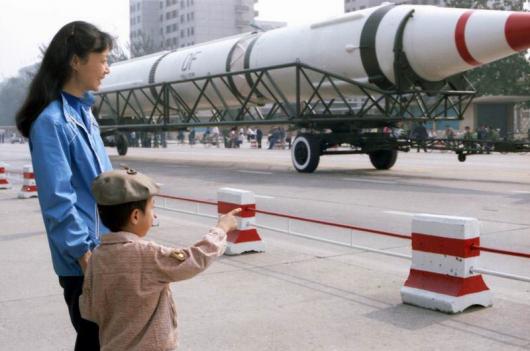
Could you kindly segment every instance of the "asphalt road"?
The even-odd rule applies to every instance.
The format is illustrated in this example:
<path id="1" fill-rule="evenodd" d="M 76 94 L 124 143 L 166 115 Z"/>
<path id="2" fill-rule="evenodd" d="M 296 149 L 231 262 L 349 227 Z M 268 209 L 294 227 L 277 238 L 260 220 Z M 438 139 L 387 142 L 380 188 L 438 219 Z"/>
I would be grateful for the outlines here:
<path id="1" fill-rule="evenodd" d="M 178 301 L 184 301 L 183 349 L 258 350 L 442 349 L 448 347 L 465 347 L 469 349 L 527 349 L 530 345 L 526 332 L 530 307 L 530 284 L 492 277 L 485 278 L 496 298 L 493 308 L 465 313 L 456 317 L 400 306 L 398 290 L 408 272 L 409 261 L 288 236 L 270 231 L 262 231 L 271 248 L 266 254 L 223 259 L 210 275 L 192 282 L 188 287 L 204 289 L 215 282 L 223 297 L 211 296 L 213 315 L 207 311 L 191 315 L 198 307 L 183 290 L 173 293 Z M 280 150 L 224 149 L 171 145 L 168 149 L 130 149 L 128 156 L 119 157 L 113 149 L 108 149 L 115 167 L 122 163 L 148 174 L 161 183 L 163 194 L 215 201 L 218 188 L 231 187 L 254 191 L 258 208 L 272 211 L 410 235 L 411 215 L 419 213 L 472 217 L 480 219 L 482 245 L 530 253 L 530 155 L 488 155 L 471 157 L 464 163 L 457 162 L 455 155 L 438 153 L 400 153 L 396 166 L 388 171 L 373 170 L 366 156 L 326 156 L 314 174 L 299 174 L 291 166 L 289 152 Z M 56 314 L 64 318 L 56 284 L 45 285 L 36 292 L 27 290 L 27 277 L 37 280 L 52 276 L 44 243 L 37 235 L 42 226 L 34 200 L 29 200 L 32 216 L 26 231 L 13 228 L 25 203 L 11 199 L 12 193 L 3 193 L 0 208 L 7 230 L 0 239 L 4 244 L 4 264 L 9 267 L 19 260 L 20 239 L 31 242 L 32 253 L 39 254 L 40 268 L 33 272 L 29 261 L 23 264 L 22 272 L 0 272 L 3 282 L 14 282 L 0 291 L 0 305 L 6 308 L 7 322 L 0 322 L 0 341 L 14 349 L 21 345 L 28 349 L 28 340 L 3 338 L 1 332 L 13 330 L 8 324 L 23 325 L 19 310 L 29 306 L 40 312 L 31 326 L 35 328 Z M 297 232 L 339 241 L 410 254 L 410 241 L 296 222 L 290 227 Z M 212 221 L 201 217 L 181 215 L 159 209 L 161 225 L 152 235 L 153 239 L 172 245 L 182 244 L 183 239 L 177 235 L 184 228 L 205 228 Z M 530 276 L 530 260 L 483 253 L 480 267 L 509 273 Z M 0 161 L 8 162 L 10 170 L 19 170 L 30 160 L 26 145 L 0 145 Z M 286 229 L 286 220 L 259 215 L 258 223 Z M 198 331 L 203 324 L 227 334 L 213 336 L 210 345 Z M 224 313 L 236 329 L 245 330 L 246 336 L 234 337 L 217 312 Z M 60 345 L 67 345 L 72 334 L 67 330 L 56 335 Z M 201 213 L 215 214 L 215 207 L 200 206 Z M 54 302 L 45 308 L 37 304 L 47 296 Z M 213 292 L 207 288 L 196 295 L 207 299 Z M 188 203 L 173 203 L 178 208 L 193 209 Z M 236 299 L 243 305 L 228 309 Z M 248 336 L 259 340 L 249 344 Z M 68 322 L 62 319 L 62 325 L 68 329 Z"/>

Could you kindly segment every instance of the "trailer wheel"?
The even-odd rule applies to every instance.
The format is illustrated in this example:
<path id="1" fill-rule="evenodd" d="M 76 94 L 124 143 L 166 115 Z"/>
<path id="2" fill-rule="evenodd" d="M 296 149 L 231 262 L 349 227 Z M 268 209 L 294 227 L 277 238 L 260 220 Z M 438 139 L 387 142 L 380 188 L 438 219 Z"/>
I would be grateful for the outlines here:
<path id="1" fill-rule="evenodd" d="M 309 134 L 301 134 L 295 139 L 291 148 L 291 156 L 294 167 L 298 172 L 305 173 L 312 173 L 318 167 L 321 152 L 320 147 L 320 140 L 317 136 Z"/>
<path id="2" fill-rule="evenodd" d="M 371 162 L 373 166 L 377 169 L 382 170 L 386 170 L 391 168 L 395 163 L 397 159 L 397 154 L 398 156 L 397 150 L 378 150 L 368 154 Z"/>
<path id="3" fill-rule="evenodd" d="M 119 155 L 122 156 L 126 155 L 128 150 L 128 141 L 124 134 L 123 134 L 120 133 L 115 135 L 117 150 Z"/>

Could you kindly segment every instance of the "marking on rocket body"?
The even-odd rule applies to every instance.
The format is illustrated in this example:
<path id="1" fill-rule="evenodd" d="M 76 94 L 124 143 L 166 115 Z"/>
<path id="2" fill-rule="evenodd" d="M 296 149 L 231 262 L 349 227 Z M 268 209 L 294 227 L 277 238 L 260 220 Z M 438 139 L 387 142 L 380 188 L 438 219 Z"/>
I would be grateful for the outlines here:
<path id="1" fill-rule="evenodd" d="M 193 61 L 197 60 L 198 57 L 201 52 L 202 51 L 197 51 L 189 54 L 184 58 L 181 68 L 182 73 L 181 76 L 182 79 L 188 79 L 193 78 L 195 77 L 195 73 L 191 71 L 192 67 Z"/>
<path id="2" fill-rule="evenodd" d="M 481 65 L 481 63 L 474 58 L 469 51 L 466 43 L 465 32 L 466 26 L 468 21 L 470 17 L 474 11 L 468 11 L 461 15 L 457 23 L 455 30 L 455 41 L 457 48 L 458 52 L 463 60 L 467 63 L 473 66 Z"/>
<path id="3" fill-rule="evenodd" d="M 509 16 L 505 26 L 505 33 L 506 39 L 510 47 L 516 52 L 521 51 L 530 47 L 530 13 L 514 13 Z"/>

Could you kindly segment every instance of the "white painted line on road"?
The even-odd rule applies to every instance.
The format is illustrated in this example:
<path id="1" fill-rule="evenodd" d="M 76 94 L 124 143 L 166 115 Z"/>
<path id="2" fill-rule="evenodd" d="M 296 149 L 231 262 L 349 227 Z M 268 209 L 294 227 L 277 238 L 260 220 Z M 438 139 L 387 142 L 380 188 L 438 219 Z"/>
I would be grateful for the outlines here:
<path id="1" fill-rule="evenodd" d="M 242 170 L 237 170 L 237 172 L 242 173 L 255 174 L 266 175 L 270 175 L 274 174 L 272 172 L 258 171 Z"/>
<path id="2" fill-rule="evenodd" d="M 342 178 L 343 180 L 357 182 L 362 182 L 380 184 L 397 184 L 397 182 L 395 181 L 376 180 L 370 179 L 352 178 L 351 178 Z"/>
<path id="3" fill-rule="evenodd" d="M 265 195 L 261 195 L 255 194 L 255 198 L 270 199 L 274 199 L 275 197 Z"/>
<path id="4" fill-rule="evenodd" d="M 383 211 L 384 213 L 389 214 L 399 215 L 406 216 L 413 216 L 417 213 L 404 212 L 400 211 Z"/>

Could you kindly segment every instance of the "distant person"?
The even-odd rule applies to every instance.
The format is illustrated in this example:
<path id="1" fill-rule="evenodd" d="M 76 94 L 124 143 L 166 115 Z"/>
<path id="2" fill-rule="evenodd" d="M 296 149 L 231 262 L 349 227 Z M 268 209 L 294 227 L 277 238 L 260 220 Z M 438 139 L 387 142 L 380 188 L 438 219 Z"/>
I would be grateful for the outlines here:
<path id="1" fill-rule="evenodd" d="M 5 141 L 5 131 L 4 129 L 0 129 L 0 143 L 4 143 Z"/>
<path id="2" fill-rule="evenodd" d="M 219 149 L 220 145 L 220 141 L 219 139 L 220 135 L 220 131 L 218 127 L 216 126 L 214 127 L 213 127 L 211 131 L 212 137 L 212 143 L 214 143 Z"/>
<path id="3" fill-rule="evenodd" d="M 446 128 L 444 132 L 445 136 L 446 139 L 450 141 L 454 140 L 455 136 L 455 132 L 454 131 L 450 126 L 446 126 Z"/>
<path id="4" fill-rule="evenodd" d="M 417 152 L 420 152 L 420 148 L 421 148 L 426 152 L 427 152 L 426 141 L 427 140 L 429 135 L 428 134 L 427 130 L 423 122 L 421 122 L 413 129 L 412 134 L 412 139 L 416 141 L 417 148 Z"/>
<path id="5" fill-rule="evenodd" d="M 474 136 L 469 126 L 465 126 L 464 131 L 463 138 L 464 142 L 463 142 L 465 150 L 470 150 L 474 148 L 474 144 L 473 139 L 474 141 Z"/>
<path id="6" fill-rule="evenodd" d="M 184 144 L 185 136 L 184 131 L 182 130 L 178 130 L 177 136 L 177 140 L 179 144 Z"/>
<path id="7" fill-rule="evenodd" d="M 155 216 L 153 195 L 157 194 L 159 189 L 152 179 L 131 169 L 102 173 L 93 183 L 93 193 L 97 202 L 102 221 L 113 232 L 104 236 L 100 245 L 95 249 L 86 271 L 86 277 L 79 303 L 82 316 L 100 325 L 100 340 L 102 349 L 111 351 L 146 350 L 174 350 L 177 346 L 177 314 L 170 287 L 170 283 L 189 279 L 203 271 L 218 257 L 225 251 L 227 233 L 238 228 L 235 216 L 242 209 L 236 209 L 220 217 L 216 225 L 199 241 L 187 248 L 166 247 L 144 239 L 153 225 Z"/>
<path id="8" fill-rule="evenodd" d="M 259 149 L 261 149 L 262 145 L 263 132 L 262 131 L 260 128 L 257 128 L 256 131 L 256 138 L 257 144 Z M 529 129 L 529 133 L 530 135 L 530 131 Z"/>
<path id="9" fill-rule="evenodd" d="M 286 134 L 285 141 L 288 145 L 288 149 L 290 150 L 292 145 L 292 136 L 291 132 L 287 132 Z"/>
<path id="10" fill-rule="evenodd" d="M 277 142 L 281 141 L 280 140 L 281 130 L 280 132 L 279 128 L 273 128 L 270 133 L 269 140 L 268 138 L 269 144 L 268 150 L 272 150 Z"/>
<path id="11" fill-rule="evenodd" d="M 44 55 L 38 70 L 29 88 L 28 94 L 16 117 L 17 127 L 24 137 L 28 138 L 40 205 L 51 252 L 54 269 L 59 278 L 72 323 L 77 333 L 75 350 L 99 350 L 98 327 L 95 323 L 82 319 L 80 315 L 78 299 L 81 293 L 85 270 L 93 249 L 100 243 L 100 235 L 109 230 L 100 223 L 94 198 L 91 192 L 91 184 L 100 173 L 113 169 L 99 133 L 99 127 L 91 111 L 94 98 L 88 91 L 98 91 L 102 80 L 109 73 L 108 56 L 112 46 L 112 37 L 89 23 L 77 21 L 64 25 L 52 39 Z"/>
<path id="12" fill-rule="evenodd" d="M 189 145 L 194 145 L 195 143 L 195 141 L 196 133 L 194 128 L 192 128 L 188 136 L 189 141 Z"/>

